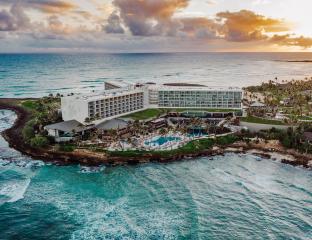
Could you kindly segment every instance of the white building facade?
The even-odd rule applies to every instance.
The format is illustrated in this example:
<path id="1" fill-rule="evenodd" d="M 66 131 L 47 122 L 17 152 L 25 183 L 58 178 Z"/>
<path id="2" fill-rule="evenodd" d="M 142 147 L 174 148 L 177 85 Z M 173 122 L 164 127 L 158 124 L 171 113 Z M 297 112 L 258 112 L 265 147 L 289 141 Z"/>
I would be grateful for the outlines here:
<path id="1" fill-rule="evenodd" d="M 86 95 L 78 94 L 76 95 L 63 97 L 61 101 L 63 121 L 76 120 L 82 122 L 87 122 L 102 121 L 120 117 L 150 108 L 180 108 L 213 109 L 242 109 L 242 90 L 237 88 L 211 88 L 204 86 L 190 86 L 186 87 L 176 86 L 169 86 L 153 84 L 128 84 L 127 86 L 125 82 L 112 81 L 105 83 L 105 91 Z"/>
<path id="2" fill-rule="evenodd" d="M 103 92 L 95 94 L 85 95 L 80 94 L 71 96 L 63 97 L 61 100 L 62 113 L 62 117 L 64 121 L 75 120 L 82 122 L 93 122 L 99 120 L 107 120 L 119 117 L 142 110 L 146 107 L 147 103 L 146 95 L 143 89 L 126 88 L 126 89 L 111 90 L 107 90 Z"/>
<path id="3" fill-rule="evenodd" d="M 199 88 L 190 88 L 186 89 L 180 88 L 173 88 L 161 89 L 158 92 L 158 107 L 163 108 L 182 108 L 215 109 L 241 109 L 242 105 L 242 91 L 237 89 L 221 89 Z"/>

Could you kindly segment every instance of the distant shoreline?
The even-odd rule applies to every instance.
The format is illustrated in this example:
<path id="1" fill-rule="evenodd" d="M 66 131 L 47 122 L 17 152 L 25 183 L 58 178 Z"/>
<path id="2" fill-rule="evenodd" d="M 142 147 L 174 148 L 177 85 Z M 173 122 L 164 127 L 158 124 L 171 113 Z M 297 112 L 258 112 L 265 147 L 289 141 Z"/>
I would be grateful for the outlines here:
<path id="1" fill-rule="evenodd" d="M 282 62 L 297 63 L 312 63 L 312 60 L 274 60 L 278 62 Z"/>
<path id="2" fill-rule="evenodd" d="M 306 168 L 312 168 L 309 164 L 310 159 L 299 153 L 294 152 L 290 152 L 281 148 L 277 148 L 268 150 L 267 146 L 248 145 L 245 143 L 239 143 L 239 142 L 221 147 L 219 146 L 192 154 L 179 154 L 169 157 L 161 157 L 151 154 L 146 154 L 136 157 L 113 157 L 98 153 L 82 152 L 70 152 L 52 151 L 48 149 L 34 149 L 23 141 L 22 130 L 28 120 L 31 119 L 31 113 L 24 108 L 18 105 L 18 101 L 25 100 L 29 100 L 30 98 L 24 99 L 4 98 L 0 99 L 0 109 L 5 110 L 11 110 L 17 114 L 17 118 L 11 127 L 2 132 L 2 135 L 12 148 L 37 160 L 41 160 L 61 165 L 79 164 L 88 166 L 109 165 L 113 166 L 117 165 L 136 164 L 152 162 L 166 163 L 191 159 L 195 159 L 199 157 L 211 157 L 228 153 L 235 153 L 240 154 L 249 153 L 267 159 L 274 159 L 273 154 L 277 153 L 282 155 L 281 162 L 295 166 L 302 166 Z M 294 157 L 294 159 L 287 159 L 286 155 L 290 155 Z"/>

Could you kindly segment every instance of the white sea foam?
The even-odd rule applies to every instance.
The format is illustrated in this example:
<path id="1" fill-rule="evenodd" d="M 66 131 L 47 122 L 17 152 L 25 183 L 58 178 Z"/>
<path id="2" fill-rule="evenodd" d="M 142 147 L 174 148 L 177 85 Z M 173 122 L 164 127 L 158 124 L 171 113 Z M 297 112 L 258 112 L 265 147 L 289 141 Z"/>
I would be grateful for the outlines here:
<path id="1" fill-rule="evenodd" d="M 25 159 L 25 157 L 23 156 L 12 156 L 8 157 L 1 157 L 0 160 L 0 166 L 4 167 L 6 166 L 24 168 L 28 168 L 26 169 L 34 168 L 38 168 L 44 166 L 45 164 L 44 162 L 39 160 Z"/>
<path id="2" fill-rule="evenodd" d="M 0 110 L 0 132 L 1 132 L 5 130 L 11 126 L 14 122 L 17 116 L 13 111 L 5 110 Z"/>
<path id="3" fill-rule="evenodd" d="M 29 177 L 28 179 L 19 181 L 9 182 L 5 183 L 4 185 L 0 187 L 0 197 L 1 195 L 3 196 L 7 199 L 9 199 L 4 202 L 11 202 L 9 203 L 16 202 L 24 198 L 24 195 L 31 181 L 31 180 Z"/>
<path id="4" fill-rule="evenodd" d="M 105 166 L 93 167 L 84 166 L 80 166 L 80 168 L 79 172 L 82 173 L 95 173 L 102 172 L 105 168 Z"/>

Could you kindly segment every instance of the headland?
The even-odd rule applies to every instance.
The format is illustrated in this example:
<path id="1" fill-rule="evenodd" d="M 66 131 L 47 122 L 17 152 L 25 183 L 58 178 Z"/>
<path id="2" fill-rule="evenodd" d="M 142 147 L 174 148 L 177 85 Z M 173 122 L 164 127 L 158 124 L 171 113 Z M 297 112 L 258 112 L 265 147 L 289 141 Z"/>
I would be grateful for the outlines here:
<path id="1" fill-rule="evenodd" d="M 242 100 L 251 102 L 246 117 L 241 111 L 229 109 L 186 109 L 182 108 L 170 109 L 161 108 L 147 109 L 128 114 L 124 118 L 112 119 L 97 123 L 93 122 L 64 125 L 59 110 L 61 106 L 61 95 L 41 98 L 12 99 L 0 99 L 0 109 L 5 109 L 13 111 L 17 114 L 17 118 L 13 126 L 2 133 L 11 147 L 33 158 L 51 162 L 62 165 L 75 164 L 94 166 L 105 164 L 112 165 L 135 164 L 153 162 L 165 163 L 193 159 L 204 156 L 209 157 L 228 153 L 245 154 L 253 154 L 262 158 L 277 160 L 295 166 L 302 166 L 310 169 L 312 156 L 308 151 L 285 146 L 280 139 L 284 133 L 291 134 L 289 129 L 296 128 L 288 122 L 257 116 L 251 111 L 261 112 L 265 104 L 256 103 L 249 99 Z M 56 131 L 61 123 L 61 128 L 72 126 L 68 132 L 62 131 L 62 137 L 59 131 L 56 135 L 51 134 L 51 130 Z M 249 124 L 253 125 L 250 130 L 245 127 Z M 252 129 L 266 125 L 260 130 Z"/>

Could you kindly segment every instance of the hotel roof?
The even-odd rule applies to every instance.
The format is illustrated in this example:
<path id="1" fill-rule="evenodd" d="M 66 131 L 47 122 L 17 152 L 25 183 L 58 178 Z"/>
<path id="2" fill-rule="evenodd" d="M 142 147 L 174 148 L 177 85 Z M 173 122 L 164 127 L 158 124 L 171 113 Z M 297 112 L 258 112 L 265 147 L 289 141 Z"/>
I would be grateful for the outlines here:
<path id="1" fill-rule="evenodd" d="M 64 98 L 70 98 L 78 100 L 87 101 L 94 101 L 101 100 L 106 98 L 119 97 L 124 95 L 128 95 L 132 93 L 138 93 L 142 92 L 146 89 L 157 91 L 157 90 L 164 91 L 222 91 L 237 92 L 241 92 L 243 89 L 236 87 L 222 87 L 206 86 L 201 84 L 191 83 L 176 83 L 154 84 L 147 83 L 139 84 L 130 83 L 120 80 L 122 81 L 106 81 L 109 83 L 113 83 L 115 82 L 122 83 L 123 87 L 121 87 L 114 89 L 94 92 L 87 94 L 76 94 L 71 96 L 67 96 Z"/>
<path id="2" fill-rule="evenodd" d="M 107 90 L 95 92 L 88 94 L 76 94 L 72 96 L 68 96 L 78 100 L 79 99 L 85 101 L 94 101 L 101 100 L 107 98 L 117 97 L 134 93 L 139 93 L 143 91 L 143 90 L 138 88 L 134 89 L 128 88 L 119 88 L 117 89 Z"/>
<path id="3" fill-rule="evenodd" d="M 127 121 L 120 119 L 113 119 L 101 123 L 96 126 L 97 129 L 106 130 L 113 130 L 122 129 L 126 127 L 127 127 L 128 123 Z"/>
<path id="4" fill-rule="evenodd" d="M 84 125 L 79 122 L 75 120 L 69 120 L 71 121 L 66 121 L 53 124 L 45 126 L 44 128 L 48 130 L 56 130 L 66 132 L 73 132 L 73 131 L 77 132 L 81 132 L 87 129 Z"/>
<path id="5" fill-rule="evenodd" d="M 176 90 L 183 91 L 230 91 L 241 92 L 242 90 L 241 88 L 237 87 L 228 87 L 208 86 L 197 84 L 186 84 L 182 83 L 184 84 L 164 84 L 152 85 L 148 87 L 150 89 L 166 91 L 172 91 Z"/>
<path id="6" fill-rule="evenodd" d="M 133 85 L 135 84 L 124 80 L 107 80 L 109 81 L 105 81 L 105 83 L 113 85 L 119 88 L 125 88 Z"/>
<path id="7" fill-rule="evenodd" d="M 193 83 L 166 83 L 162 85 L 166 86 L 179 87 L 208 87 L 205 85 Z"/>
<path id="8" fill-rule="evenodd" d="M 266 105 L 260 102 L 255 102 L 251 104 L 250 107 L 266 107 Z"/>

